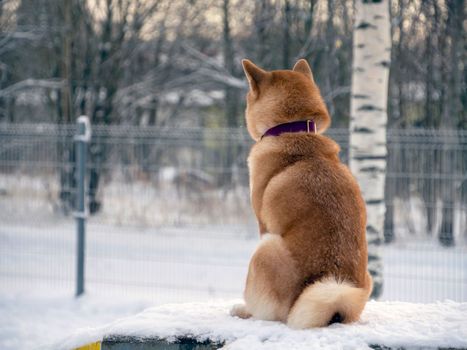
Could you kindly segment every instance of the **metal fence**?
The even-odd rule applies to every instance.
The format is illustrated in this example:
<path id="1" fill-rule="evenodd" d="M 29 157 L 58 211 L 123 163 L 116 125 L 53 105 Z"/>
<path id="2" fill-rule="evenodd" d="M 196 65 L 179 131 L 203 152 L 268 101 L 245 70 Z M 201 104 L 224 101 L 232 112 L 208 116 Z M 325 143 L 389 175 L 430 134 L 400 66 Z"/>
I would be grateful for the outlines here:
<path id="1" fill-rule="evenodd" d="M 90 218 L 88 224 L 86 264 L 86 289 L 92 293 L 155 296 L 159 301 L 190 300 L 212 297 L 240 297 L 249 259 L 257 241 L 256 225 L 250 207 L 246 159 L 252 142 L 244 129 L 174 129 L 126 126 L 93 126 L 93 136 L 89 149 L 86 176 Z M 385 230 L 386 245 L 382 248 L 385 284 L 383 298 L 413 301 L 430 301 L 442 299 L 467 300 L 467 131 L 389 130 L 386 193 L 387 208 Z M 2 124 L 0 132 L 0 291 L 49 290 L 74 291 L 76 234 L 73 217 L 76 189 L 74 149 L 75 125 L 16 125 Z M 340 144 L 342 161 L 347 161 L 348 135 L 347 130 L 330 130 L 327 134 Z"/>

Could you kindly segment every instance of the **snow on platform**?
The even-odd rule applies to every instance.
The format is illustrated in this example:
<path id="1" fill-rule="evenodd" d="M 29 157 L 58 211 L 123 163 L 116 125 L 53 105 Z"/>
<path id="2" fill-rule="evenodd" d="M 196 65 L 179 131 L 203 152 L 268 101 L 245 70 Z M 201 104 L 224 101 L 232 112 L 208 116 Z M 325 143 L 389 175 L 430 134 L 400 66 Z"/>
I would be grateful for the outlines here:
<path id="1" fill-rule="evenodd" d="M 217 343 L 225 343 L 227 349 L 368 349 L 370 344 L 384 347 L 435 348 L 439 347 L 460 348 L 467 348 L 467 303 L 459 303 L 448 301 L 429 304 L 416 304 L 400 302 L 369 302 L 359 322 L 350 325 L 334 324 L 326 328 L 297 331 L 289 329 L 286 325 L 276 322 L 253 320 L 243 320 L 229 316 L 229 311 L 234 302 L 219 302 L 172 304 L 150 308 L 134 316 L 120 319 L 101 327 L 80 329 L 70 336 L 56 344 L 53 348 L 62 349 L 71 349 L 110 337 L 130 337 L 138 340 L 151 339 L 165 339 L 172 343 L 181 338 L 191 338 L 202 342 L 207 340 Z"/>

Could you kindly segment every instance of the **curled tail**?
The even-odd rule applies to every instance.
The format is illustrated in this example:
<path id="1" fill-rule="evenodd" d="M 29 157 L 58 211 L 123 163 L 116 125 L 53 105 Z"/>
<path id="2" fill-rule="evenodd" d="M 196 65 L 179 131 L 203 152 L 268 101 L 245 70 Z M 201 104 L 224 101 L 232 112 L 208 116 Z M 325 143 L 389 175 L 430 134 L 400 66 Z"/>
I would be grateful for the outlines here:
<path id="1" fill-rule="evenodd" d="M 316 327 L 323 327 L 335 322 L 350 323 L 358 320 L 361 313 L 371 292 L 372 285 L 370 276 L 368 274 L 368 281 L 366 288 L 359 288 L 355 287 L 350 283 L 345 281 L 341 282 L 332 277 L 323 279 L 305 288 L 294 304 L 288 316 L 287 323 L 289 327 L 296 329 L 302 329 Z"/>

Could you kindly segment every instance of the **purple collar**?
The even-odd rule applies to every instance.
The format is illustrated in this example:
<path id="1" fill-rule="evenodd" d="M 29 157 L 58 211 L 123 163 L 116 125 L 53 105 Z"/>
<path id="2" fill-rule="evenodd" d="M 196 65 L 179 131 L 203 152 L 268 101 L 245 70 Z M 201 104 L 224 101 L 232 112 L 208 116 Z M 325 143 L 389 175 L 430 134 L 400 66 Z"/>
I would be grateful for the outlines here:
<path id="1" fill-rule="evenodd" d="M 263 134 L 261 138 L 268 136 L 278 136 L 284 133 L 302 132 L 313 133 L 317 133 L 317 127 L 315 121 L 310 119 L 311 120 L 294 121 L 296 122 L 285 123 L 277 125 L 269 129 Z"/>

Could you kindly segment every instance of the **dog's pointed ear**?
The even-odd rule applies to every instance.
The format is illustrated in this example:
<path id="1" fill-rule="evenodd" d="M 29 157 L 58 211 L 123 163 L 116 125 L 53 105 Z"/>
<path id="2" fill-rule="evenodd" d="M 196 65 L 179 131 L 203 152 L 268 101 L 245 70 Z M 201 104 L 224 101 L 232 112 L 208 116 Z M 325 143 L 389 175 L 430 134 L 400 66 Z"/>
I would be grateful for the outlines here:
<path id="1" fill-rule="evenodd" d="M 309 77 L 312 81 L 314 81 L 312 72 L 310 67 L 308 63 L 305 59 L 301 59 L 297 61 L 293 68 L 293 71 L 298 72 L 304 74 Z"/>
<path id="2" fill-rule="evenodd" d="M 259 84 L 264 80 L 267 75 L 267 72 L 255 65 L 254 63 L 247 59 L 243 59 L 242 61 L 242 65 L 246 76 L 248 80 L 251 91 L 255 93 L 256 95 L 259 91 Z"/>

